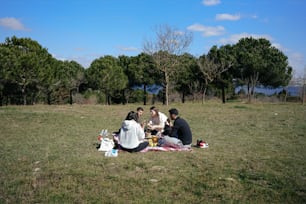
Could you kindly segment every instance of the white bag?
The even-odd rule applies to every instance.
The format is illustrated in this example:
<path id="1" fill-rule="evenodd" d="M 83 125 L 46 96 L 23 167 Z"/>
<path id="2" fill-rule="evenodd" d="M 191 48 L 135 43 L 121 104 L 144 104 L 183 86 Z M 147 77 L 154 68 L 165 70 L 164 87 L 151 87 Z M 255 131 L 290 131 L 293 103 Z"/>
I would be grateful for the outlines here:
<path id="1" fill-rule="evenodd" d="M 114 142 L 108 138 L 104 138 L 101 140 L 100 149 L 99 147 L 98 151 L 106 151 L 106 152 L 112 149 L 113 149 L 114 145 Z"/>

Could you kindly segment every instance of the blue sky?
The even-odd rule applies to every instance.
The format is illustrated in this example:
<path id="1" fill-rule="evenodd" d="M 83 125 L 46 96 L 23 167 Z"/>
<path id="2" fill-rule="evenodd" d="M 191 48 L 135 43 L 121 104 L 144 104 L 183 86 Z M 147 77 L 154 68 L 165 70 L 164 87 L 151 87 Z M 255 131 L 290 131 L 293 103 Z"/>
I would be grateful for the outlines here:
<path id="1" fill-rule="evenodd" d="M 75 60 L 87 68 L 93 60 L 105 55 L 117 56 L 122 55 L 134 56 L 142 52 L 144 41 L 154 39 L 156 26 L 166 24 L 181 31 L 189 31 L 193 33 L 193 41 L 189 48 L 188 52 L 196 56 L 206 54 L 213 45 L 235 44 L 241 37 L 266 37 L 271 43 L 286 54 L 289 59 L 289 64 L 295 69 L 295 76 L 301 76 L 306 66 L 306 0 L 301 0 L 0 0 L 0 42 L 4 42 L 6 37 L 28 37 L 39 42 L 44 47 L 56 58 L 62 60 Z"/>

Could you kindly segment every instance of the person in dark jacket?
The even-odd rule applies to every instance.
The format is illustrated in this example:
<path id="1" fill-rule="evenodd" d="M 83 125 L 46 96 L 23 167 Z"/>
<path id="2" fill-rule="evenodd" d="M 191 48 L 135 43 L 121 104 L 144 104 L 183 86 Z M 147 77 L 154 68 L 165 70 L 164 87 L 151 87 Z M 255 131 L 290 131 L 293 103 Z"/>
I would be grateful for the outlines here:
<path id="1" fill-rule="evenodd" d="M 184 119 L 179 117 L 179 113 L 177 109 L 173 108 L 169 110 L 170 119 L 173 120 L 174 120 L 173 126 L 171 127 L 171 131 L 169 135 L 164 137 L 164 144 L 165 146 L 184 147 L 191 147 L 192 141 L 192 133 L 189 125 Z"/>
<path id="2" fill-rule="evenodd" d="M 177 109 L 173 108 L 169 110 L 170 118 L 175 121 L 171 129 L 170 137 L 175 137 L 182 141 L 183 145 L 191 145 L 192 141 L 192 133 L 189 125 L 184 119 L 179 117 L 179 113 Z"/>

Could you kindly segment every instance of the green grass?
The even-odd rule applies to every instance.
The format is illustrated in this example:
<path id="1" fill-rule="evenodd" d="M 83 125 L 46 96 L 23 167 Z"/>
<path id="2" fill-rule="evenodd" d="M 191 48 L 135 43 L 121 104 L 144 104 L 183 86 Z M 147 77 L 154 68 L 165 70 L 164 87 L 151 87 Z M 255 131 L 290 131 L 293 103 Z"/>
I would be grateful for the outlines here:
<path id="1" fill-rule="evenodd" d="M 104 157 L 103 153 L 96 150 L 97 137 L 101 129 L 117 131 L 128 111 L 136 109 L 137 105 L 115 106 L 44 106 L 40 105 L 30 106 L 9 106 L 0 108 L 0 203 L 306 203 L 306 107 L 299 104 L 252 104 L 234 103 L 222 104 L 209 102 L 205 104 L 172 104 L 168 107 L 159 105 L 160 110 L 165 113 L 172 107 L 177 107 L 183 117 L 188 121 L 192 129 L 194 142 L 199 138 L 206 140 L 209 144 L 209 149 L 200 149 L 194 148 L 192 152 L 152 152 L 132 154 L 120 151 L 117 158 Z M 149 116 L 149 106 L 146 106 L 145 119 Z"/>

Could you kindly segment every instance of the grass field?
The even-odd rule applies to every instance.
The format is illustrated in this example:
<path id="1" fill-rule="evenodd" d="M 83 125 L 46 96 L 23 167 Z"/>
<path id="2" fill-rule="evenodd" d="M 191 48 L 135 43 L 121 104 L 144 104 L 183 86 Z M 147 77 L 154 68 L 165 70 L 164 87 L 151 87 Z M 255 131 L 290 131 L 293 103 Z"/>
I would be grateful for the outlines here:
<path id="1" fill-rule="evenodd" d="M 117 131 L 128 111 L 136 109 L 137 105 L 113 106 L 87 106 L 83 105 L 63 106 L 16 106 L 0 107 L 0 144 L 0 203 L 306 203 L 306 107 L 299 104 L 255 104 L 233 103 L 222 104 L 214 102 L 203 104 L 172 104 L 168 107 L 162 105 L 158 106 L 162 112 L 167 113 L 169 108 L 176 107 L 184 118 L 189 122 L 193 132 L 193 141 L 199 138 L 206 140 L 209 144 L 209 149 L 194 149 L 190 152 L 152 152 L 132 154 L 120 151 L 117 158 L 104 157 L 103 153 L 96 150 L 97 137 L 101 129 Z M 149 116 L 149 106 L 146 106 L 145 119 Z"/>

